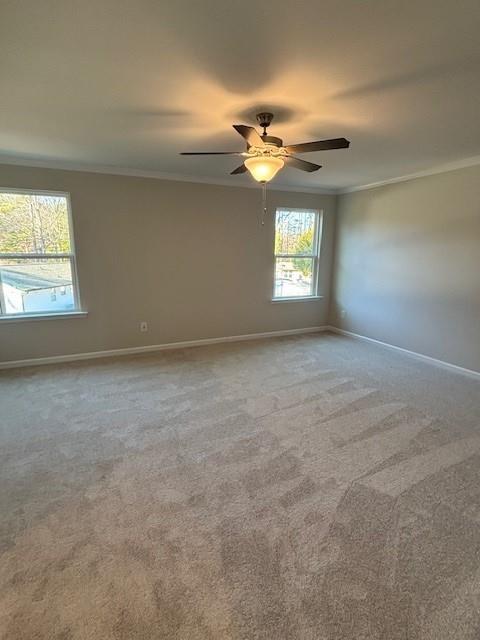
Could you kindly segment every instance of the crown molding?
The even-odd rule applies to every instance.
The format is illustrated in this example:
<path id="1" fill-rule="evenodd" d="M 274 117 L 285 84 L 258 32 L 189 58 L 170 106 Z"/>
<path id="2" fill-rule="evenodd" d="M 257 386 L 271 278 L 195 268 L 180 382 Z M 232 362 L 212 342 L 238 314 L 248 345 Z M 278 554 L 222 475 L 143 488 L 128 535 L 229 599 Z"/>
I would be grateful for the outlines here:
<path id="1" fill-rule="evenodd" d="M 4 156 L 0 155 L 0 164 L 20 166 L 29 168 L 40 168 L 103 174 L 155 179 L 169 181 L 175 181 L 242 188 L 259 189 L 258 182 L 239 183 L 238 178 L 211 178 L 203 176 L 187 175 L 156 171 L 148 170 L 142 170 L 104 165 L 64 162 L 54 160 L 34 159 L 29 159 L 12 156 Z M 269 183 L 269 190 L 318 194 L 323 195 L 334 195 L 338 193 L 338 189 L 325 187 L 306 187 L 281 185 L 274 183 Z"/>
<path id="2" fill-rule="evenodd" d="M 473 166 L 480 165 L 480 155 L 450 162 L 417 172 L 376 182 L 356 186 L 341 188 L 336 191 L 338 195 L 346 194 L 380 187 L 386 185 L 398 183 L 429 176 L 448 172 Z"/>
<path id="3" fill-rule="evenodd" d="M 242 188 L 258 189 L 258 183 L 251 181 L 239 184 L 238 179 L 230 178 L 213 178 L 202 176 L 178 174 L 158 171 L 136 169 L 104 165 L 64 162 L 56 160 L 30 159 L 0 154 L 0 164 L 36 168 L 114 175 L 193 183 Z M 399 183 L 465 168 L 480 165 L 480 155 L 446 163 L 413 173 L 365 184 L 345 187 L 312 187 L 288 186 L 275 183 L 269 183 L 269 190 L 288 192 L 294 192 L 325 195 L 342 195 L 372 189 L 391 184 Z"/>

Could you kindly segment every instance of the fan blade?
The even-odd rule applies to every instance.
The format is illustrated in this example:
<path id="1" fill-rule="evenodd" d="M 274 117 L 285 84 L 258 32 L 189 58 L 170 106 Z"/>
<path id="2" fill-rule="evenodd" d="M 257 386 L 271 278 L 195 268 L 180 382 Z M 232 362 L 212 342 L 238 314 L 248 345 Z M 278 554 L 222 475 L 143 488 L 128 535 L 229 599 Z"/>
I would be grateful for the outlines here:
<path id="1" fill-rule="evenodd" d="M 350 142 L 344 138 L 337 138 L 334 139 L 310 142 L 287 146 L 286 149 L 288 153 L 302 153 L 326 150 L 349 148 Z"/>
<path id="2" fill-rule="evenodd" d="M 242 164 L 233 171 L 232 171 L 230 175 L 242 174 L 246 172 L 247 171 L 247 167 L 243 164 Z"/>
<path id="3" fill-rule="evenodd" d="M 256 130 L 252 127 L 244 125 L 233 125 L 233 127 L 247 142 L 249 146 L 262 147 L 266 146 L 263 140 Z"/>
<path id="4" fill-rule="evenodd" d="M 299 169 L 303 171 L 310 172 L 318 171 L 321 167 L 321 165 L 314 164 L 292 156 L 288 156 L 284 158 L 286 164 L 294 168 Z"/>
<path id="5" fill-rule="evenodd" d="M 180 155 L 242 155 L 242 152 L 181 152 Z"/>

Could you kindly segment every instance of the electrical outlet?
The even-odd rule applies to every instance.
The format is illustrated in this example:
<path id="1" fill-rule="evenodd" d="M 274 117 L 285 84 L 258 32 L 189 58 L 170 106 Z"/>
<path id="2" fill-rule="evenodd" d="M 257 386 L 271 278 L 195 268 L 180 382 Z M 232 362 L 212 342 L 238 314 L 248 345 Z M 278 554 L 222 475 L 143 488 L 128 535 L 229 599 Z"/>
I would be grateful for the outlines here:
<path id="1" fill-rule="evenodd" d="M 346 310 L 344 309 L 343 308 L 340 312 L 340 316 L 342 319 L 345 318 L 346 314 Z"/>
<path id="2" fill-rule="evenodd" d="M 143 332 L 147 332 L 148 330 L 148 323 L 146 321 L 142 321 L 140 324 L 140 331 Z"/>

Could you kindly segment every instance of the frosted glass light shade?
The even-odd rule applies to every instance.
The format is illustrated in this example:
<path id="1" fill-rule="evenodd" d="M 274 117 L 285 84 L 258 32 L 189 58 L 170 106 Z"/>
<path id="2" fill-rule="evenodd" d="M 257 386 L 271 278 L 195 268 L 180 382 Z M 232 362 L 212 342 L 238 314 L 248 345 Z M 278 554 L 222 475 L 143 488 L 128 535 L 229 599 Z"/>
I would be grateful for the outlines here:
<path id="1" fill-rule="evenodd" d="M 266 156 L 254 156 L 256 157 L 247 158 L 244 163 L 247 168 L 255 180 L 259 182 L 269 182 L 284 165 L 284 160 L 278 157 Z"/>

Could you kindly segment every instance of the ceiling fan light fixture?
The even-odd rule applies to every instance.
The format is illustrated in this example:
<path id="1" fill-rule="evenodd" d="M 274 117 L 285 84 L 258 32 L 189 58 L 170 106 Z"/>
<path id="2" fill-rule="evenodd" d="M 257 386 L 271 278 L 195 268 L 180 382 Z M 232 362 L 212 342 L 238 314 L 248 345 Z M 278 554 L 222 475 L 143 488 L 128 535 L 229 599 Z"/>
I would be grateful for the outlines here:
<path id="1" fill-rule="evenodd" d="M 234 124 L 233 128 L 240 134 L 246 143 L 246 151 L 218 152 L 182 152 L 182 155 L 204 156 L 215 155 L 224 155 L 241 156 L 246 158 L 242 164 L 232 171 L 231 175 L 243 174 L 248 170 L 254 179 L 264 185 L 273 179 L 280 169 L 286 166 L 310 173 L 322 169 L 321 165 L 306 161 L 295 156 L 302 153 L 349 148 L 350 142 L 344 138 L 337 138 L 284 146 L 282 138 L 268 135 L 267 130 L 273 118 L 273 114 L 269 112 L 257 113 L 257 120 L 263 129 L 263 134 L 259 134 L 256 129 L 248 125 Z"/>
<path id="2" fill-rule="evenodd" d="M 284 161 L 281 157 L 267 156 L 254 156 L 246 159 L 244 163 L 248 170 L 256 181 L 263 183 L 268 182 L 273 179 L 280 169 L 284 167 Z"/>

